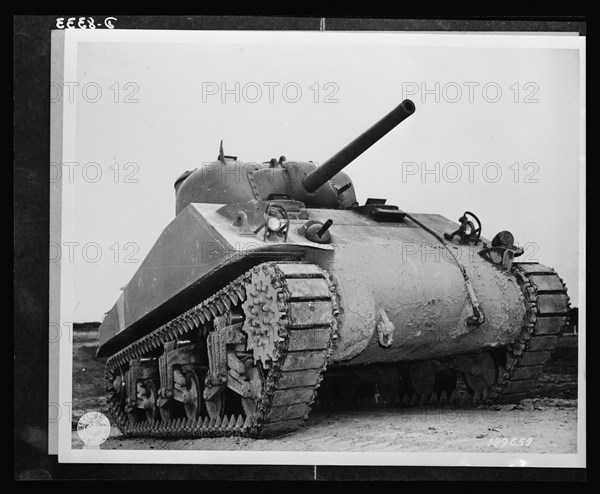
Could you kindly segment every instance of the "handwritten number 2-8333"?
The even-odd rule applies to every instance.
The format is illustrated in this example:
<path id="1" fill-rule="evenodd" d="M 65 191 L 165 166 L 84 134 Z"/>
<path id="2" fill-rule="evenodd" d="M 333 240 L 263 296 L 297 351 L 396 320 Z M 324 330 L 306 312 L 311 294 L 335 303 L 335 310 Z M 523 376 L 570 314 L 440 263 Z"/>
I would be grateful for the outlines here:
<path id="1" fill-rule="evenodd" d="M 117 19 L 113 17 L 107 17 L 104 21 L 104 23 L 100 23 L 96 24 L 95 20 L 91 17 L 73 17 L 67 18 L 61 17 L 56 19 L 56 29 L 96 29 L 97 25 L 99 27 L 103 26 L 109 29 L 114 29 L 113 21 L 116 21 Z"/>

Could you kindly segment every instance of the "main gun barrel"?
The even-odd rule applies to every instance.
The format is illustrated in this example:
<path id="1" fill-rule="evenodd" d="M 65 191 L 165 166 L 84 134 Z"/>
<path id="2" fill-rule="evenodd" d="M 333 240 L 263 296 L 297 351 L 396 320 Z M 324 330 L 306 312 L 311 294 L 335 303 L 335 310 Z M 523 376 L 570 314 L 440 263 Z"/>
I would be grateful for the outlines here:
<path id="1" fill-rule="evenodd" d="M 406 99 L 393 110 L 316 169 L 309 173 L 303 180 L 303 184 L 307 192 L 314 192 L 335 175 L 404 120 L 414 113 L 415 109 L 414 103 L 410 100 Z"/>

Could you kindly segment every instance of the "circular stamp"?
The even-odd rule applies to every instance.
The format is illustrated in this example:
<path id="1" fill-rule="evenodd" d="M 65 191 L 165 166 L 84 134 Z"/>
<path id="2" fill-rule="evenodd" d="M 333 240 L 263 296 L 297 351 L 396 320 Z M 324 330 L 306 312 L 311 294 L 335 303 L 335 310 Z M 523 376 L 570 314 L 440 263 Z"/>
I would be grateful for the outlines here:
<path id="1" fill-rule="evenodd" d="M 86 446 L 91 447 L 96 447 L 103 443 L 108 439 L 110 432 L 110 423 L 108 418 L 103 414 L 99 412 L 87 412 L 79 420 L 77 426 L 77 432 L 79 437 Z"/>

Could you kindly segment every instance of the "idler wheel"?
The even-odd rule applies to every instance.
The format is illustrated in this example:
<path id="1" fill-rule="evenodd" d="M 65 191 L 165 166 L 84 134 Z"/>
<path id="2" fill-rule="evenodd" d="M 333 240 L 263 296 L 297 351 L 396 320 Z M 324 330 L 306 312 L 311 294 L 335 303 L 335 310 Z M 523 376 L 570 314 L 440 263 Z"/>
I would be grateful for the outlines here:
<path id="1" fill-rule="evenodd" d="M 215 395 L 211 400 L 206 400 L 205 402 L 206 410 L 210 418 L 218 419 L 216 418 L 222 418 L 224 413 L 225 407 L 225 389 Z"/>
<path id="2" fill-rule="evenodd" d="M 120 409 L 123 405 L 125 398 L 125 383 L 121 375 L 118 375 L 113 379 L 112 386 L 114 393 L 111 397 L 112 402 Z"/>
<path id="3" fill-rule="evenodd" d="M 420 396 L 424 396 L 428 397 L 434 391 L 435 387 L 436 379 L 435 375 L 436 371 L 435 366 L 425 360 L 424 362 L 413 362 L 410 366 L 410 382 L 415 392 Z"/>
<path id="4" fill-rule="evenodd" d="M 447 397 L 451 396 L 457 384 L 457 374 L 455 370 L 449 368 L 445 368 L 437 371 L 436 376 L 436 382 L 435 389 L 437 396 L 442 396 L 442 393 L 446 393 Z"/>
<path id="5" fill-rule="evenodd" d="M 135 424 L 139 422 L 140 422 L 140 417 L 137 409 L 135 409 L 127 413 L 127 417 L 130 424 Z"/>
<path id="6" fill-rule="evenodd" d="M 123 384 L 123 382 L 120 375 L 118 375 L 113 379 L 112 386 L 114 391 L 118 394 L 122 392 Z"/>
<path id="7" fill-rule="evenodd" d="M 185 413 L 187 418 L 193 420 L 199 417 L 202 406 L 202 395 L 200 382 L 195 371 L 189 371 L 185 374 L 186 390 L 184 392 L 183 401 Z"/>
<path id="8" fill-rule="evenodd" d="M 490 352 L 485 352 L 478 355 L 473 364 L 471 373 L 464 372 L 465 381 L 469 388 L 474 392 L 483 393 L 485 389 L 492 385 L 496 381 L 498 373 L 496 363 L 493 356 Z"/>
<path id="9" fill-rule="evenodd" d="M 159 413 L 157 403 L 157 393 L 155 385 L 153 381 L 150 379 L 144 383 L 144 385 L 146 392 L 145 415 L 148 422 L 152 422 L 158 420 Z"/>
<path id="10" fill-rule="evenodd" d="M 159 411 L 160 415 L 162 421 L 167 421 L 171 420 L 174 416 L 174 404 L 171 400 L 167 402 L 162 405 L 164 406 L 159 407 Z"/>
<path id="11" fill-rule="evenodd" d="M 385 382 L 378 383 L 378 387 L 380 392 L 383 397 L 384 401 L 387 405 L 393 405 L 397 398 L 398 398 L 401 384 L 400 383 L 400 374 L 397 368 L 390 368 L 386 373 L 386 377 Z"/>
<path id="12" fill-rule="evenodd" d="M 248 398 L 242 398 L 241 401 L 243 409 L 247 417 L 251 417 L 255 414 L 259 400 L 262 396 L 262 391 L 264 380 L 264 374 L 260 365 L 246 366 L 245 374 L 252 389 L 253 396 Z"/>

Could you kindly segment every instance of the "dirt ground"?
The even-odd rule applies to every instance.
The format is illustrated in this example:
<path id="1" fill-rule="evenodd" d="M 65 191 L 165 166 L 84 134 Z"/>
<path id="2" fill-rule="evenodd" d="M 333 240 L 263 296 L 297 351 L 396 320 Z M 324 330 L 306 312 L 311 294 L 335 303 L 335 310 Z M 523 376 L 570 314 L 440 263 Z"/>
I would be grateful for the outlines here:
<path id="1" fill-rule="evenodd" d="M 313 412 L 303 427 L 295 433 L 268 439 L 222 438 L 181 439 L 177 440 L 140 438 L 124 439 L 117 427 L 112 427 L 109 439 L 101 445 L 101 449 L 133 450 L 144 449 L 167 450 L 308 451 L 387 452 L 480 452 L 575 453 L 577 448 L 577 378 L 576 337 L 563 341 L 546 367 L 545 373 L 538 381 L 530 399 L 524 400 L 517 405 L 498 405 L 491 407 L 397 407 L 343 411 Z M 83 445 L 75 430 L 80 416 L 89 411 L 100 411 L 108 416 L 103 388 L 103 360 L 93 358 L 96 348 L 95 331 L 76 332 L 74 338 L 73 385 L 73 449 L 81 449 Z"/>

